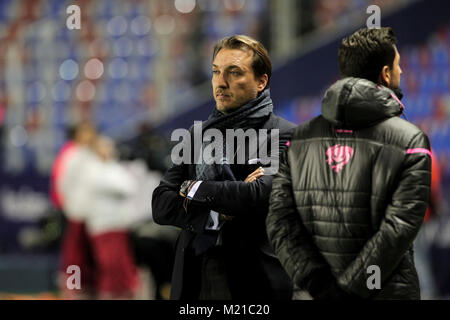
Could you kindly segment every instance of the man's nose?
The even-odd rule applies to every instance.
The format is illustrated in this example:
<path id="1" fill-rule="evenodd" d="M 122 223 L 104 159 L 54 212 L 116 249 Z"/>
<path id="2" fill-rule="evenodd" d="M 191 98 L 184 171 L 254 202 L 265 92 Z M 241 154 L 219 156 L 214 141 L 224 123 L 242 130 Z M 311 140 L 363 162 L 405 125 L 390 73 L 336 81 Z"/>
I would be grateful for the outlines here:
<path id="1" fill-rule="evenodd" d="M 217 79 L 217 86 L 220 87 L 224 87 L 224 88 L 228 87 L 228 83 L 226 78 L 224 74 L 224 73 L 221 72 L 218 76 Z"/>

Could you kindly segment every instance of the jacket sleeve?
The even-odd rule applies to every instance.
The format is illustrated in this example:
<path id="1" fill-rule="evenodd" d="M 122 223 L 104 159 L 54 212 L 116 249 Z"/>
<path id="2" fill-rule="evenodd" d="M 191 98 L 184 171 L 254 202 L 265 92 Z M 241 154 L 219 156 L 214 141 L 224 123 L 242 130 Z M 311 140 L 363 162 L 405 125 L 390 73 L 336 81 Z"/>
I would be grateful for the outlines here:
<path id="1" fill-rule="evenodd" d="M 165 174 L 158 187 L 154 190 L 152 198 L 152 212 L 154 221 L 159 224 L 164 225 L 171 225 L 190 231 L 198 233 L 203 233 L 205 225 L 209 215 L 210 210 L 206 207 L 200 206 L 194 203 L 190 203 L 187 212 L 184 210 L 183 205 L 184 198 L 179 195 L 179 189 L 184 180 L 186 180 L 188 175 L 187 170 L 187 164 L 173 165 Z"/>
<path id="2" fill-rule="evenodd" d="M 252 182 L 248 183 L 241 181 L 203 181 L 191 201 L 201 204 L 207 205 L 213 210 L 232 216 L 246 214 L 256 207 L 261 206 L 268 206 L 270 194 L 272 186 L 273 175 L 265 175 Z M 285 130 L 280 130 L 278 154 L 277 155 L 279 160 L 279 155 L 283 153 L 292 134 L 294 128 L 290 128 Z"/>
<path id="3" fill-rule="evenodd" d="M 338 285 L 345 290 L 354 293 L 363 298 L 368 298 L 373 292 L 367 288 L 367 280 L 370 275 L 367 272 L 367 268 L 372 265 L 379 266 L 381 275 L 381 290 L 383 286 L 383 282 L 389 277 L 399 264 L 405 253 L 412 243 L 422 224 L 429 199 L 431 178 L 431 162 L 429 140 L 421 131 L 412 140 L 406 152 L 402 169 L 399 175 L 398 182 L 384 216 L 379 229 L 365 245 L 355 260 L 351 262 L 343 273 L 338 276 Z"/>
<path id="4" fill-rule="evenodd" d="M 202 181 L 191 202 L 200 205 L 207 206 L 213 210 L 231 216 L 236 216 L 247 212 L 253 208 L 260 205 L 268 204 L 269 197 L 273 178 L 272 176 L 265 175 L 252 182 L 247 183 L 243 181 Z"/>
<path id="5" fill-rule="evenodd" d="M 295 284 L 302 289 L 306 290 L 316 299 L 324 292 L 337 283 L 332 275 L 329 266 L 314 244 L 310 235 L 302 223 L 300 216 L 297 211 L 292 186 L 290 168 L 288 161 L 287 154 L 285 154 L 280 161 L 280 167 L 278 173 L 274 176 L 270 200 L 269 210 L 266 222 L 268 236 L 276 254 L 284 268 Z"/>

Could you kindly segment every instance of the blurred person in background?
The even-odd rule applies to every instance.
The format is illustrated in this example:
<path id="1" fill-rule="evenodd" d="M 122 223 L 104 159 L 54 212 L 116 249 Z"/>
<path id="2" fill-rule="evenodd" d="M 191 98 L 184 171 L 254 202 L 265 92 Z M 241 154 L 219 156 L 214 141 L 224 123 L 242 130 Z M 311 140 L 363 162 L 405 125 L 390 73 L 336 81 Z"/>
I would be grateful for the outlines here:
<path id="1" fill-rule="evenodd" d="M 142 253 L 149 254 L 149 250 L 142 245 L 142 236 L 132 244 L 130 237 L 130 229 L 141 225 L 148 217 L 148 199 L 144 210 L 143 197 L 147 199 L 159 181 L 160 175 L 156 172 L 150 172 L 142 161 L 137 160 L 124 162 L 118 162 L 114 142 L 109 138 L 97 135 L 91 124 L 83 123 L 74 129 L 74 140 L 65 144 L 55 162 L 54 193 L 59 192 L 56 204 L 61 203 L 63 211 L 67 219 L 67 225 L 64 235 L 61 258 L 63 281 L 59 284 L 63 298 L 78 299 L 116 299 L 151 298 L 149 273 L 143 268 L 137 268 L 136 259 L 141 260 L 144 267 L 150 267 L 156 286 L 156 298 L 161 297 L 158 290 L 167 283 L 166 273 L 160 270 L 166 261 L 172 261 L 170 252 L 164 255 L 160 253 L 162 249 L 168 247 L 163 237 L 171 238 L 170 231 L 152 230 L 146 233 L 158 239 L 158 243 L 152 242 L 152 257 L 159 252 L 163 262 L 156 262 L 154 258 L 147 264 L 148 257 L 142 257 Z M 79 266 L 81 273 L 81 290 L 69 290 L 66 286 L 67 275 L 66 270 L 69 265 Z M 171 268 L 172 264 L 166 264 L 164 268 Z M 140 257 L 135 257 L 135 253 L 139 253 Z"/>
<path id="2" fill-rule="evenodd" d="M 153 194 L 152 203 L 154 221 L 160 224 L 177 226 L 182 229 L 177 242 L 172 282 L 171 299 L 253 299 L 257 298 L 274 299 L 292 299 L 292 284 L 268 243 L 264 224 L 272 181 L 272 175 L 264 175 L 264 169 L 257 164 L 250 164 L 247 153 L 244 164 L 231 164 L 225 163 L 209 165 L 204 163 L 196 164 L 192 162 L 172 166 L 166 173 Z M 271 74 L 271 62 L 264 45 L 249 37 L 240 35 L 225 38 L 218 42 L 214 49 L 212 68 L 212 86 L 216 105 L 211 115 L 202 125 L 202 131 L 213 128 L 223 131 L 227 129 L 280 129 L 279 150 L 285 147 L 291 130 L 295 125 L 275 115 L 268 87 Z"/>
<path id="3" fill-rule="evenodd" d="M 278 174 L 274 177 L 267 223 L 268 234 L 277 255 L 295 284 L 307 291 L 315 299 L 339 300 L 346 299 L 420 299 L 419 281 L 414 263 L 413 242 L 422 224 L 429 200 L 431 175 L 431 153 L 428 137 L 416 126 L 401 118 L 404 107 L 396 93 L 400 94 L 400 56 L 395 45 L 396 39 L 392 28 L 368 29 L 363 28 L 342 40 L 338 53 L 339 67 L 343 78 L 332 85 L 325 94 L 322 104 L 322 114 L 297 128 L 293 134 L 289 148 L 281 160 Z"/>
<path id="4" fill-rule="evenodd" d="M 64 214 L 66 219 L 66 226 L 64 232 L 61 249 L 61 271 L 60 288 L 63 298 L 84 299 L 88 299 L 92 296 L 94 287 L 93 282 L 93 264 L 90 244 L 85 224 L 87 213 L 85 205 L 87 196 L 85 186 L 82 177 L 87 167 L 93 161 L 95 161 L 96 155 L 92 149 L 97 135 L 96 130 L 92 124 L 87 122 L 83 122 L 76 126 L 74 130 L 74 140 L 63 146 L 62 150 L 55 163 L 53 172 L 56 173 L 54 182 L 54 189 L 53 198 L 57 205 L 61 205 Z M 81 273 L 81 290 L 69 290 L 67 287 L 67 279 L 69 276 L 66 272 L 71 265 L 79 266 Z"/>
<path id="5" fill-rule="evenodd" d="M 139 286 L 138 273 L 129 236 L 129 221 L 127 217 L 134 210 L 133 197 L 139 187 L 130 172 L 120 163 L 116 159 L 116 153 L 113 141 L 105 136 L 99 136 L 94 142 L 94 150 L 96 155 L 81 174 L 86 196 L 84 200 L 87 214 L 85 221 L 91 244 L 93 257 L 96 298 L 101 299 L 131 299 L 137 297 Z"/>

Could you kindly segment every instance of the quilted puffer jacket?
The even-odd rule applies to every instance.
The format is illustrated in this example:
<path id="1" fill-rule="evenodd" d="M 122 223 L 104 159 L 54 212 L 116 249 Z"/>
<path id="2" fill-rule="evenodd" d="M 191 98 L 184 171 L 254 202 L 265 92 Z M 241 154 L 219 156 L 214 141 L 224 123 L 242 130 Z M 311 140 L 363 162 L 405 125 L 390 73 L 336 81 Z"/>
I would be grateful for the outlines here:
<path id="1" fill-rule="evenodd" d="M 290 142 L 290 146 L 281 161 L 278 174 L 274 177 L 268 215 L 266 221 L 269 238 L 284 268 L 297 286 L 308 291 L 316 299 L 336 299 L 351 298 L 374 299 L 420 299 L 419 283 L 414 263 L 412 243 L 422 223 L 428 203 L 431 178 L 431 156 L 428 137 L 419 128 L 400 117 L 404 108 L 392 90 L 363 79 L 345 78 L 330 86 L 322 102 L 322 115 L 297 127 Z"/>

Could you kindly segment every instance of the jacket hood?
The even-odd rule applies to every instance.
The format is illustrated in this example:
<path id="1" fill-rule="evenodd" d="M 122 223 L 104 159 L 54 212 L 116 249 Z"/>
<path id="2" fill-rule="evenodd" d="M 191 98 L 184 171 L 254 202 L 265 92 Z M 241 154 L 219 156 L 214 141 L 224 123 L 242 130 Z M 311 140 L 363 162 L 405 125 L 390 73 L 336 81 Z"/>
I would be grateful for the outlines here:
<path id="1" fill-rule="evenodd" d="M 388 118 L 401 115 L 403 111 L 404 107 L 392 90 L 368 80 L 359 78 L 348 77 L 335 82 L 326 92 L 322 102 L 322 113 L 323 117 L 332 123 L 337 126 L 349 128 L 359 128 L 372 126 Z"/>

